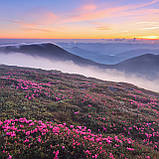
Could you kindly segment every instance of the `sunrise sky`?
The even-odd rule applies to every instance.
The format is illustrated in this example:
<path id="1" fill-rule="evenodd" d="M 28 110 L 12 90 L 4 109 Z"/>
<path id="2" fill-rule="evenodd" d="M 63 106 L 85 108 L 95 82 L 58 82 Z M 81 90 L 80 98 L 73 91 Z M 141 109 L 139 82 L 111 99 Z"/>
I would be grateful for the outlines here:
<path id="1" fill-rule="evenodd" d="M 5 0 L 0 2 L 0 38 L 35 38 L 68 39 L 91 39 L 124 38 L 132 38 L 159 39 L 159 0 Z"/>

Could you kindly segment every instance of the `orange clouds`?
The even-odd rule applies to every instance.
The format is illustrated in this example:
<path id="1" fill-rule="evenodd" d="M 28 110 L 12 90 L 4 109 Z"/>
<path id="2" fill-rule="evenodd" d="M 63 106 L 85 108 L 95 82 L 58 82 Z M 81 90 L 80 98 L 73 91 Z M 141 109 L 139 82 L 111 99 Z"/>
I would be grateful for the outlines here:
<path id="1" fill-rule="evenodd" d="M 34 27 L 36 28 L 32 27 L 29 27 L 31 28 L 23 28 L 24 31 L 30 31 L 28 32 L 32 31 L 35 32 L 33 31 L 42 32 L 50 32 L 51 34 L 52 30 L 46 29 L 40 28 L 42 29 L 38 28 Z"/>
<path id="2" fill-rule="evenodd" d="M 103 30 L 101 31 L 106 30 L 111 30 L 111 28 L 107 26 L 100 26 L 95 28 L 98 30 Z"/>
<path id="3" fill-rule="evenodd" d="M 28 13 L 25 15 L 23 20 L 11 20 L 10 22 L 17 24 L 20 29 L 24 31 L 35 32 L 33 31 L 38 32 L 52 32 L 52 29 L 48 29 L 48 26 L 56 22 L 57 17 L 54 13 L 47 11 L 43 12 L 45 11 L 34 11 L 29 13 Z"/>
<path id="4" fill-rule="evenodd" d="M 26 37 L 26 33 L 33 33 L 30 37 L 32 36 L 50 38 L 94 38 L 122 38 L 126 37 L 126 38 L 146 36 L 149 37 L 155 36 L 159 36 L 159 32 L 157 33 L 156 32 L 159 28 L 159 24 L 154 24 L 149 22 L 159 22 L 159 9 L 157 8 L 149 7 L 159 2 L 159 0 L 153 0 L 145 3 L 141 3 L 140 0 L 137 4 L 133 4 L 121 5 L 115 4 L 115 2 L 109 3 L 102 3 L 102 6 L 99 1 L 99 3 L 87 3 L 80 6 L 66 13 L 62 12 L 55 13 L 51 10 L 41 10 L 43 9 L 32 10 L 23 15 L 21 19 L 12 21 L 12 23 L 17 24 L 17 33 L 19 29 Z M 148 22 L 147 24 L 140 22 Z M 155 32 L 157 35 L 154 35 Z"/>

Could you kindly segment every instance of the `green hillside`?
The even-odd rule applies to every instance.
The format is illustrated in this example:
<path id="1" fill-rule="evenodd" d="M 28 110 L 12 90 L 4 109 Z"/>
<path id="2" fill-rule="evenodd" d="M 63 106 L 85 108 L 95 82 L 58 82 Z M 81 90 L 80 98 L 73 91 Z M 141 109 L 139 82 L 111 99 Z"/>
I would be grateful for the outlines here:
<path id="1" fill-rule="evenodd" d="M 136 159 L 159 159 L 159 94 L 139 88 L 133 85 L 125 83 L 118 83 L 107 81 L 103 81 L 74 74 L 67 74 L 57 71 L 43 71 L 45 70 L 5 66 L 1 65 L 0 68 L 0 159 L 23 159 L 83 159 L 87 158 L 112 159 Z"/>

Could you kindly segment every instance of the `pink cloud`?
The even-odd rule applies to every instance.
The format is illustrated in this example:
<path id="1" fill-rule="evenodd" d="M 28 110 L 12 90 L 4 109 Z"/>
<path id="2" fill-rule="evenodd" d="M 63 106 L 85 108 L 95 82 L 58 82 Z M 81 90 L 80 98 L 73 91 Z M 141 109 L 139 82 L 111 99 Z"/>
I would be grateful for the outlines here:
<path id="1" fill-rule="evenodd" d="M 92 20 L 101 19 L 112 16 L 113 15 L 118 12 L 123 10 L 123 7 L 117 7 L 115 8 L 110 8 L 102 10 L 93 11 L 89 11 L 86 13 L 87 12 L 82 12 L 77 15 L 75 15 L 68 17 L 64 20 L 65 23 L 70 22 L 76 22 L 85 21 Z"/>
<path id="2" fill-rule="evenodd" d="M 27 27 L 26 28 L 22 28 L 22 30 L 27 31 L 32 31 L 45 32 L 52 32 L 52 30 L 41 28 L 37 28 L 29 27 L 31 28 Z"/>
<path id="3" fill-rule="evenodd" d="M 53 12 L 47 11 L 32 11 L 34 12 L 30 12 L 29 14 L 26 14 L 25 18 L 25 22 L 26 20 L 29 24 L 30 23 L 38 25 L 49 25 L 55 22 L 58 17 Z"/>
<path id="4" fill-rule="evenodd" d="M 147 9 L 142 9 L 145 7 L 156 3 L 159 2 L 159 0 L 152 0 L 151 2 L 143 3 L 132 5 L 133 4 L 129 5 L 112 7 L 109 7 L 113 5 L 114 4 L 111 5 L 106 3 L 101 6 L 98 5 L 94 3 L 91 3 L 85 4 L 76 9 L 69 13 L 65 14 L 57 15 L 54 13 L 50 11 L 40 9 L 36 10 L 31 10 L 29 14 L 28 12 L 24 17 L 23 23 L 20 24 L 26 27 L 36 27 L 40 25 L 44 26 L 53 25 L 63 25 L 66 23 L 70 23 L 86 21 L 92 21 L 109 18 L 130 16 L 129 18 L 131 18 L 131 16 L 140 16 L 144 15 L 145 13 L 151 15 L 159 12 L 155 10 L 148 13 L 147 12 L 146 13 Z M 105 9 L 104 7 L 105 4 Z"/>
<path id="5" fill-rule="evenodd" d="M 95 4 L 86 4 L 78 8 L 74 11 L 73 10 L 72 15 L 67 16 L 63 19 L 65 20 L 60 20 L 63 21 L 65 23 L 79 22 L 83 21 L 96 20 L 103 19 L 109 17 L 116 17 L 129 16 L 138 15 L 141 11 L 139 10 L 146 11 L 148 10 L 142 8 L 155 4 L 159 2 L 159 0 L 152 0 L 151 2 L 143 3 L 132 5 L 133 4 L 129 5 L 121 6 L 107 8 L 107 4 L 105 3 L 106 8 L 105 6 L 104 10 L 102 5 L 102 10 L 101 7 Z M 150 14 L 156 12 L 154 11 L 152 12 L 150 12 Z M 110 4 L 109 5 L 110 7 Z"/>
<path id="6" fill-rule="evenodd" d="M 38 31 L 43 32 L 51 32 L 51 30 L 49 29 L 41 28 L 41 26 L 36 24 L 28 23 L 22 22 L 24 21 L 20 21 L 16 20 L 18 21 L 9 21 L 11 22 L 19 25 L 20 28 L 25 31 L 36 31 L 40 32 Z"/>
<path id="7" fill-rule="evenodd" d="M 97 6 L 94 4 L 87 4 L 83 6 L 78 10 L 82 11 L 80 10 L 87 11 L 93 11 L 97 9 Z"/>
<path id="8" fill-rule="evenodd" d="M 54 13 L 47 11 L 43 12 L 45 11 L 34 11 L 27 13 L 24 17 L 24 19 L 20 20 L 8 20 L 9 22 L 17 24 L 19 27 L 21 29 L 25 31 L 30 31 L 51 32 L 51 30 L 49 29 L 45 29 L 50 25 L 56 22 L 57 17 Z"/>
<path id="9" fill-rule="evenodd" d="M 152 20 L 157 21 L 155 20 L 159 18 L 159 13 L 158 9 L 150 9 L 146 8 L 151 5 L 155 4 L 159 2 L 159 0 L 153 0 L 146 3 L 141 3 L 133 5 L 115 6 L 112 4 L 107 4 L 107 3 L 100 5 L 93 3 L 91 3 L 85 4 L 68 13 L 64 14 L 65 13 L 58 14 L 58 15 L 51 11 L 39 9 L 37 10 L 32 10 L 24 15 L 22 20 L 16 21 L 13 22 L 17 24 L 18 24 L 20 28 L 24 30 L 29 31 L 51 32 L 52 29 L 57 29 L 61 27 L 64 27 L 64 31 L 66 30 L 68 22 L 69 23 L 76 23 L 76 22 L 80 23 L 79 28 L 82 26 L 85 30 L 85 24 L 81 23 L 84 22 L 84 21 L 88 23 L 93 25 L 93 27 L 97 30 L 111 30 L 113 33 L 113 29 L 117 27 L 113 24 L 117 24 L 116 19 L 121 18 L 125 18 L 125 22 L 121 22 L 121 23 L 125 23 L 127 25 L 129 22 L 132 23 L 139 21 L 147 21 L 151 19 Z M 112 25 L 105 23 L 95 23 L 95 22 L 103 20 L 107 20 L 107 18 L 111 19 L 112 18 L 113 23 Z M 68 30 L 71 28 L 78 29 L 74 28 L 74 24 L 69 25 Z M 146 28 L 150 28 L 152 27 L 148 27 Z M 51 28 L 51 31 L 50 29 L 46 28 Z"/>

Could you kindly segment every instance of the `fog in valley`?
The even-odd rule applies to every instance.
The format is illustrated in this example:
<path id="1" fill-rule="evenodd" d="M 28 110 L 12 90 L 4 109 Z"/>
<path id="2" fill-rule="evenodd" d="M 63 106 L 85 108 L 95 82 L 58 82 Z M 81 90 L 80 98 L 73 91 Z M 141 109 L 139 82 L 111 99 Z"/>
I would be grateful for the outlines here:
<path id="1" fill-rule="evenodd" d="M 71 61 L 55 61 L 40 57 L 27 55 L 26 54 L 16 53 L 8 54 L 4 53 L 0 53 L 0 64 L 10 65 L 15 66 L 21 66 L 26 67 L 39 68 L 47 70 L 57 70 L 61 71 L 65 73 L 74 73 L 83 75 L 88 77 L 92 77 L 107 81 L 124 82 L 132 83 L 133 84 L 139 87 L 140 87 L 158 92 L 159 92 L 159 87 L 158 82 L 159 84 L 159 79 L 149 80 L 143 77 L 139 77 L 134 74 L 130 75 L 125 74 L 124 72 L 120 72 L 116 70 L 104 70 L 91 66 L 93 67 L 88 67 L 80 66 L 75 64 Z"/>

